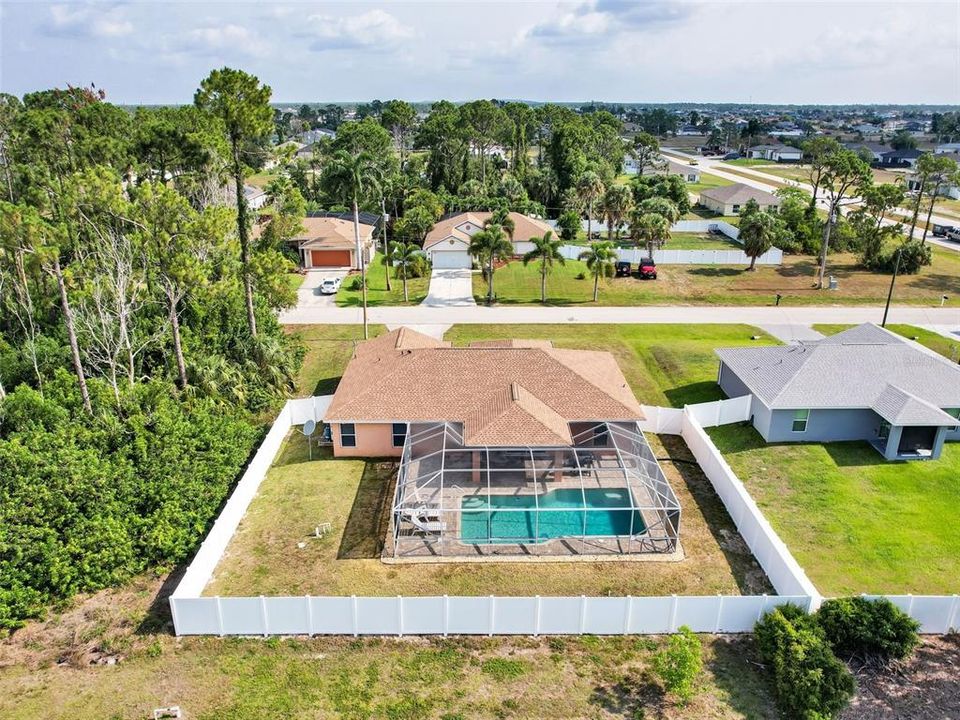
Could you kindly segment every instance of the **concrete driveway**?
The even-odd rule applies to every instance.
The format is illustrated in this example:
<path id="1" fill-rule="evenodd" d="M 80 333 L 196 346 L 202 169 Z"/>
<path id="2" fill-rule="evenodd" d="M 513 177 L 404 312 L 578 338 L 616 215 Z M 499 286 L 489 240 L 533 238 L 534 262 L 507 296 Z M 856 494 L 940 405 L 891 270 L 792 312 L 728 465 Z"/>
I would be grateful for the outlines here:
<path id="1" fill-rule="evenodd" d="M 465 269 L 441 269 L 432 271 L 428 293 L 421 305 L 432 307 L 463 307 L 476 305 L 472 290 L 472 271 Z"/>
<path id="2" fill-rule="evenodd" d="M 320 293 L 319 287 L 323 280 L 330 277 L 346 278 L 350 269 L 342 268 L 333 268 L 329 269 L 312 269 L 306 271 L 306 276 L 298 291 L 297 309 L 332 308 L 336 307 L 335 299 L 336 295 L 324 295 Z"/>

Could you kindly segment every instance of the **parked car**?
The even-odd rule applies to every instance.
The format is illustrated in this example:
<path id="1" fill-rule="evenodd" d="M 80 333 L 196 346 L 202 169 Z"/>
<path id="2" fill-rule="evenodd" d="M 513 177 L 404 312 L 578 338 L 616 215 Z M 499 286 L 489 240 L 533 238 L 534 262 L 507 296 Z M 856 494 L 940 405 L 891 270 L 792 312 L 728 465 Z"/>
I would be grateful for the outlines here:
<path id="1" fill-rule="evenodd" d="M 696 160 L 692 160 L 687 163 L 691 166 L 696 166 L 698 165 L 698 161 Z"/>
<path id="2" fill-rule="evenodd" d="M 954 226 L 934 224 L 932 228 L 932 234 L 936 237 L 946 237 L 950 231 L 958 230 Z"/>
<path id="3" fill-rule="evenodd" d="M 325 278 L 320 285 L 320 293 L 326 295 L 336 294 L 340 288 L 342 283 L 342 279 L 338 277 L 334 277 L 330 278 Z"/>
<path id="4" fill-rule="evenodd" d="M 733 160 L 738 159 L 742 157 L 740 153 L 736 152 L 731 152 L 722 156 L 721 160 Z"/>
<path id="5" fill-rule="evenodd" d="M 641 279 L 657 279 L 657 269 L 653 258 L 642 258 L 639 263 L 638 270 L 638 274 Z"/>
<path id="6" fill-rule="evenodd" d="M 960 228 L 952 227 L 946 232 L 945 237 L 947 239 L 956 242 L 960 242 Z"/>
<path id="7" fill-rule="evenodd" d="M 632 269 L 631 263 L 626 261 L 621 261 L 616 263 L 616 277 L 628 277 L 631 275 Z"/>

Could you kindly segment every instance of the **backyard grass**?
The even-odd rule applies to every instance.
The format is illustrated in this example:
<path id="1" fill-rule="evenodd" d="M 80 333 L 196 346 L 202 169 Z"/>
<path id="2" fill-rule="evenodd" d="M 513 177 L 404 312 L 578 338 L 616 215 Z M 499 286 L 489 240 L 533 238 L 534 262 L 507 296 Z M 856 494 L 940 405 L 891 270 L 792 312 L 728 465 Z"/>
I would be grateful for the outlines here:
<path id="1" fill-rule="evenodd" d="M 924 346 L 940 354 L 954 362 L 960 361 L 960 336 L 953 340 L 937 333 L 914 326 L 903 324 L 888 324 L 886 328 L 897 334 L 915 341 Z M 813 326 L 813 329 L 826 335 L 832 335 L 854 326 L 841 324 L 819 324 Z"/>
<path id="2" fill-rule="evenodd" d="M 100 593 L 44 623 L 33 623 L 0 644 L 0 717 L 10 720 L 90 720 L 150 718 L 154 708 L 179 705 L 185 717 L 194 720 L 275 720 L 323 718 L 409 720 L 536 718 L 662 718 L 669 720 L 776 718 L 769 687 L 751 636 L 703 637 L 704 668 L 689 706 L 681 707 L 665 693 L 652 672 L 653 655 L 666 644 L 666 637 L 642 637 L 358 638 L 256 638 L 174 637 L 168 632 L 165 597 L 156 598 L 163 579 L 138 578 L 122 590 Z M 105 652 L 116 664 L 93 664 Z"/>
<path id="3" fill-rule="evenodd" d="M 758 158 L 739 158 L 735 159 L 722 161 L 730 165 L 743 166 L 748 167 L 755 166 L 770 165 L 770 160 Z"/>
<path id="4" fill-rule="evenodd" d="M 306 348 L 306 353 L 296 381 L 296 395 L 300 397 L 329 394 L 334 391 L 357 343 L 363 341 L 362 325 L 296 325 L 285 327 L 288 333 L 298 336 Z M 376 337 L 387 330 L 383 325 L 369 325 L 370 337 Z"/>
<path id="5" fill-rule="evenodd" d="M 700 172 L 700 181 L 695 183 L 687 183 L 686 187 L 689 193 L 697 195 L 703 190 L 710 188 L 730 185 L 734 182 L 706 172 Z"/>
<path id="6" fill-rule="evenodd" d="M 947 443 L 940 460 L 899 463 L 887 462 L 865 442 L 810 444 L 767 444 L 750 425 L 730 425 L 707 430 L 720 450 L 820 592 L 829 595 L 876 593 L 952 594 L 960 592 L 960 530 L 955 519 L 960 502 L 960 443 Z"/>
<path id="7" fill-rule="evenodd" d="M 472 341 L 507 338 L 550 339 L 558 347 L 609 351 L 613 354 L 638 400 L 645 404 L 681 407 L 686 404 L 713 401 L 723 397 L 716 380 L 718 363 L 714 348 L 777 344 L 776 340 L 756 328 L 746 325 L 682 325 L 660 324 L 626 325 L 456 325 L 443 336 L 456 345 L 465 345 Z"/>
<path id="8" fill-rule="evenodd" d="M 693 233 L 678 232 L 672 233 L 664 249 L 673 250 L 739 250 L 743 247 L 726 236 L 706 233 Z"/>
<path id="9" fill-rule="evenodd" d="M 668 459 L 661 464 L 682 506 L 681 541 L 686 557 L 680 562 L 605 561 L 516 563 L 502 562 L 424 564 L 420 563 L 386 564 L 379 559 L 388 527 L 396 463 L 392 461 L 334 459 L 328 456 L 308 462 L 305 439 L 293 430 L 246 513 L 203 594 L 210 596 L 291 595 L 532 595 L 587 595 L 752 594 L 771 591 L 768 581 L 738 534 L 716 494 L 679 437 L 650 438 L 655 455 Z M 319 539 L 311 537 L 318 523 L 331 523 L 331 532 Z"/>
<path id="10" fill-rule="evenodd" d="M 817 260 L 811 256 L 787 255 L 781 266 L 759 266 L 752 273 L 744 266 L 716 265 L 660 265 L 657 281 L 622 278 L 601 279 L 598 306 L 668 305 L 672 304 L 773 305 L 776 293 L 782 295 L 781 305 L 881 305 L 886 301 L 890 275 L 863 270 L 854 254 L 833 254 L 828 261 L 828 274 L 838 278 L 839 288 L 833 291 L 815 289 Z M 960 253 L 933 247 L 933 264 L 917 274 L 898 278 L 894 304 L 939 306 L 941 295 L 949 295 L 948 306 L 960 307 Z M 547 278 L 548 305 L 592 304 L 593 280 L 583 262 L 573 260 L 555 268 Z M 494 281 L 497 301 L 503 304 L 540 303 L 540 283 L 537 265 L 513 261 L 496 271 Z M 474 295 L 480 300 L 486 297 L 487 289 L 485 280 L 478 273 L 474 277 Z"/>
<path id="11" fill-rule="evenodd" d="M 264 188 L 279 176 L 276 170 L 271 170 L 253 174 L 245 179 L 245 183 L 254 186 L 261 188 Z"/>
<path id="12" fill-rule="evenodd" d="M 367 280 L 367 306 L 390 305 L 419 304 L 427 295 L 429 283 L 429 275 L 419 278 L 407 278 L 409 302 L 404 301 L 402 281 L 398 276 L 396 268 L 390 268 L 391 290 L 386 290 L 386 269 L 382 262 L 383 257 L 382 253 L 377 252 L 366 270 Z M 336 296 L 337 306 L 360 306 L 362 302 L 362 292 L 359 285 L 359 272 L 352 272 L 344 280 Z M 353 290 L 354 282 L 358 283 L 357 288 Z"/>

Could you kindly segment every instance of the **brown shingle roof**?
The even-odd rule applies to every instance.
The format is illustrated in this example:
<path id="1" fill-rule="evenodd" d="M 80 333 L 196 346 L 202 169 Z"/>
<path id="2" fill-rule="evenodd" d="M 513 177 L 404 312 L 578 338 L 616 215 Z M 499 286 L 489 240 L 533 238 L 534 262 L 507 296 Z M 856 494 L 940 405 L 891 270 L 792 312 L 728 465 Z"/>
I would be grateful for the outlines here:
<path id="1" fill-rule="evenodd" d="M 426 249 L 452 236 L 469 244 L 470 234 L 457 228 L 468 221 L 477 227 L 481 227 L 492 216 L 492 212 L 486 211 L 461 213 L 439 221 L 427 235 L 422 248 Z M 542 237 L 547 231 L 556 232 L 553 228 L 543 221 L 517 212 L 510 212 L 509 215 L 514 222 L 515 228 L 513 238 L 514 242 L 527 241 L 534 237 Z"/>
<path id="2" fill-rule="evenodd" d="M 485 344 L 480 347 L 455 348 L 404 327 L 359 345 L 344 374 L 324 419 L 331 422 L 455 422 L 464 424 L 465 443 L 501 446 L 532 445 L 570 445 L 570 421 L 626 421 L 643 419 L 643 413 L 611 353 L 557 349 L 542 341 L 511 341 L 508 346 Z"/>
<path id="3" fill-rule="evenodd" d="M 292 239 L 298 242 L 300 248 L 315 249 L 355 249 L 354 230 L 352 221 L 329 217 L 305 217 L 302 222 L 304 230 Z M 367 245 L 373 237 L 374 226 L 359 223 L 361 245 Z"/>

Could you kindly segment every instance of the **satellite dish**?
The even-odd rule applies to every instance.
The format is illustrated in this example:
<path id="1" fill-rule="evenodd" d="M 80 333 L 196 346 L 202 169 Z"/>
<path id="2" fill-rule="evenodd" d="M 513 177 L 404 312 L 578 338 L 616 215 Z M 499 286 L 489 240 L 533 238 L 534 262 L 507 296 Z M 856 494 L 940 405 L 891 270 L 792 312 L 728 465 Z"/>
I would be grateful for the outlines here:
<path id="1" fill-rule="evenodd" d="M 312 420 L 305 420 L 302 429 L 302 433 L 308 437 L 315 433 L 316 427 L 316 421 Z"/>

